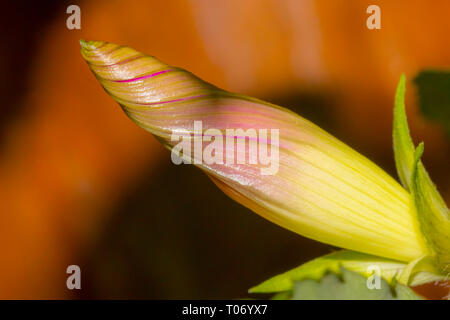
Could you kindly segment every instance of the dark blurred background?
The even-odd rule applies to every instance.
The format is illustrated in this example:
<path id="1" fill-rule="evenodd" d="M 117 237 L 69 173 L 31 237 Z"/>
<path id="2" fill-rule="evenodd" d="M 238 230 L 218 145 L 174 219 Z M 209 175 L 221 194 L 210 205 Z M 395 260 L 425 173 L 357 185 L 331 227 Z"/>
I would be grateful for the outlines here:
<path id="1" fill-rule="evenodd" d="M 254 96 L 289 108 L 316 123 L 374 161 L 395 176 L 391 137 L 393 97 L 401 72 L 412 80 L 423 68 L 449 69 L 450 63 L 449 23 L 450 1 L 437 1 L 241 0 L 214 1 L 200 0 L 145 1 L 138 0 L 47 1 L 36 3 L 17 1 L 3 4 L 0 33 L 2 37 L 0 67 L 3 75 L 0 90 L 2 96 L 0 130 L 0 298 L 246 298 L 247 289 L 271 276 L 297 266 L 314 257 L 330 252 L 332 248 L 299 236 L 266 221 L 223 195 L 207 177 L 194 167 L 173 165 L 166 150 L 151 136 L 133 124 L 103 91 L 79 54 L 79 39 L 103 40 L 129 45 L 173 65 L 179 66 L 224 89 Z M 449 140 L 440 126 L 425 119 L 418 110 L 417 90 L 410 80 L 408 84 L 407 106 L 413 138 L 426 141 L 425 164 L 448 204 L 450 197 Z M 66 267 L 72 264 L 80 265 L 82 272 L 82 290 L 69 291 L 66 287 Z M 366 7 L 377 3 L 381 9 L 381 30 L 366 29 Z M 76 3 L 81 9 L 81 30 L 67 30 L 66 7 Z"/>

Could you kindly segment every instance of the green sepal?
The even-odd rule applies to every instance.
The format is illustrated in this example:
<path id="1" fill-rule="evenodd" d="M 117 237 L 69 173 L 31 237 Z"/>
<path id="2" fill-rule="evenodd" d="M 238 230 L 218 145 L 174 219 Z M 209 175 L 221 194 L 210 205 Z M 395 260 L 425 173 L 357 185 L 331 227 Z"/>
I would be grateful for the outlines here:
<path id="1" fill-rule="evenodd" d="M 396 168 L 400 179 L 404 187 L 408 190 L 410 189 L 410 178 L 414 160 L 414 152 L 415 150 L 413 142 L 411 138 L 406 116 L 405 105 L 406 79 L 404 75 L 402 75 L 399 82 L 395 96 L 394 109 L 393 134 L 393 144 Z"/>
<path id="2" fill-rule="evenodd" d="M 350 271 L 342 267 L 338 276 L 332 273 L 328 273 L 319 281 L 310 279 L 306 279 L 301 281 L 295 282 L 292 298 L 294 300 L 423 300 L 414 291 L 406 286 L 396 283 L 392 286 L 382 279 L 378 279 L 376 285 L 369 285 L 370 280 L 355 272 Z"/>
<path id="3" fill-rule="evenodd" d="M 422 234 L 424 235 L 427 245 L 431 252 L 431 255 L 439 271 L 444 274 L 450 272 L 450 213 L 444 202 L 420 160 L 424 150 L 424 146 L 422 142 L 417 148 L 415 152 L 415 160 L 413 166 L 411 177 L 411 194 Z"/>
<path id="4" fill-rule="evenodd" d="M 420 271 L 416 270 L 408 271 L 407 283 L 401 281 L 400 277 L 408 264 L 401 262 L 357 252 L 345 250 L 341 250 L 318 258 L 310 261 L 296 268 L 273 277 L 254 287 L 249 290 L 250 293 L 266 293 L 291 292 L 294 287 L 294 283 L 306 279 L 310 279 L 318 281 L 324 276 L 329 273 L 339 274 L 342 267 L 350 271 L 356 272 L 367 278 L 373 275 L 375 270 L 378 269 L 380 277 L 392 286 L 396 283 L 412 285 L 418 285 L 434 281 L 444 280 L 444 277 L 437 274 L 436 270 L 431 266 L 426 264 L 420 268 Z"/>
<path id="5" fill-rule="evenodd" d="M 420 160 L 424 149 L 423 143 L 419 144 L 417 150 L 414 146 L 408 126 L 405 108 L 405 100 L 406 80 L 404 75 L 402 75 L 399 82 L 395 98 L 393 136 L 394 152 L 397 171 L 401 181 L 405 188 L 410 191 L 413 203 L 417 225 L 425 240 L 424 242 L 427 247 L 435 265 L 441 273 L 445 273 L 450 266 L 450 213 L 444 201 L 431 180 L 423 164 Z"/>

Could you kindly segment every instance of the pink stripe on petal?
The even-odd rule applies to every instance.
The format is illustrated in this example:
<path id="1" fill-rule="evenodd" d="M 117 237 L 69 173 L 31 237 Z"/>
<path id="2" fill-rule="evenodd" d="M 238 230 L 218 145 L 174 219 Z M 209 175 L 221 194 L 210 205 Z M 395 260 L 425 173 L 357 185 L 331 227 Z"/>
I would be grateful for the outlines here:
<path id="1" fill-rule="evenodd" d="M 162 74 L 166 73 L 173 70 L 164 70 L 155 73 L 142 76 L 136 78 L 121 80 L 113 80 L 113 82 L 124 83 L 132 82 L 149 78 Z"/>

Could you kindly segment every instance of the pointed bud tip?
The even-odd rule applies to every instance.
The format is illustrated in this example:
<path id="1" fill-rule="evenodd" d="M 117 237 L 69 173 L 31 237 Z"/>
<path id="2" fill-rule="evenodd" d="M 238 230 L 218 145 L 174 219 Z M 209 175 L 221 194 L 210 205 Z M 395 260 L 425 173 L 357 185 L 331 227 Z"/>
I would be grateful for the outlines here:
<path id="1" fill-rule="evenodd" d="M 86 52 L 92 51 L 98 48 L 104 44 L 106 43 L 102 41 L 96 41 L 80 39 L 79 42 L 82 50 Z"/>

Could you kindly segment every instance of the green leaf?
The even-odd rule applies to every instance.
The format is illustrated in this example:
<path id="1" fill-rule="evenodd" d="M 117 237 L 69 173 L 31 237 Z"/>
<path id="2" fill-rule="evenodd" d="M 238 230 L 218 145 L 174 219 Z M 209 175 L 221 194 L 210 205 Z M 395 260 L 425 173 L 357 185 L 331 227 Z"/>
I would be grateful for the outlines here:
<path id="1" fill-rule="evenodd" d="M 431 254 L 435 261 L 438 268 L 442 273 L 449 272 L 450 264 L 450 212 L 435 186 L 432 182 L 428 174 L 420 160 L 424 150 L 424 146 L 422 142 L 417 148 L 414 155 L 415 157 L 411 178 L 411 193 L 413 200 L 416 213 L 420 226 L 422 232 L 432 253 Z"/>
<path id="2" fill-rule="evenodd" d="M 423 235 L 431 256 L 439 271 L 443 273 L 446 269 L 450 267 L 450 215 L 449 210 L 430 178 L 420 159 L 423 153 L 424 147 L 422 142 L 416 150 L 411 138 L 408 126 L 405 108 L 404 98 L 406 87 L 406 80 L 402 74 L 397 90 L 395 99 L 394 116 L 393 137 L 395 160 L 398 173 L 403 184 L 411 193 L 415 211 L 415 215 L 418 227 Z"/>
<path id="3" fill-rule="evenodd" d="M 272 296 L 271 300 L 290 300 L 292 297 L 292 291 L 285 291 L 283 292 L 279 292 Z"/>
<path id="4" fill-rule="evenodd" d="M 419 73 L 414 80 L 414 81 L 418 88 L 420 111 L 427 119 L 441 124 L 449 135 L 450 133 L 450 71 L 424 70 Z"/>
<path id="5" fill-rule="evenodd" d="M 398 281 L 400 276 L 407 266 L 405 263 L 361 253 L 346 250 L 342 250 L 318 258 L 308 262 L 296 268 L 271 278 L 254 287 L 249 290 L 250 293 L 263 293 L 286 292 L 292 291 L 295 282 L 306 279 L 319 280 L 325 275 L 329 273 L 339 274 L 341 267 L 358 273 L 365 277 L 373 275 L 374 271 L 378 270 L 381 277 L 391 284 Z M 443 279 L 443 277 L 436 274 L 436 271 L 431 266 L 425 265 L 420 272 L 414 271 L 409 277 L 411 285 L 417 285 L 429 282 Z"/>
<path id="6" fill-rule="evenodd" d="M 410 178 L 414 160 L 414 150 L 415 150 L 408 126 L 405 108 L 406 79 L 404 75 L 402 75 L 399 82 L 395 96 L 394 109 L 393 138 L 394 153 L 396 166 L 399 177 L 404 187 L 409 191 L 410 185 Z"/>
<path id="7" fill-rule="evenodd" d="M 382 279 L 372 283 L 371 289 L 369 289 L 369 280 L 357 273 L 341 268 L 339 276 L 332 273 L 326 274 L 320 281 L 308 279 L 303 280 L 295 283 L 292 298 L 294 300 L 420 300 L 422 299 L 409 288 L 397 283 L 394 287 L 390 287 L 388 283 Z"/>

